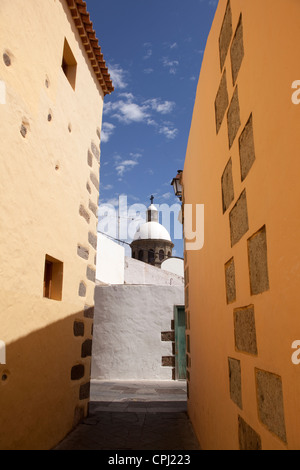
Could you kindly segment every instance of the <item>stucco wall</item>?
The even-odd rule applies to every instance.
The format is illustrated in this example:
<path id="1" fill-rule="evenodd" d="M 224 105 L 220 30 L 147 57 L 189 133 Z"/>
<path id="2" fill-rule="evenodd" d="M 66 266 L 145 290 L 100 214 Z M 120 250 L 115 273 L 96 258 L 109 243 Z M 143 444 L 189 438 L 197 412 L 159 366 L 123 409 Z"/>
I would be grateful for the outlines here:
<path id="1" fill-rule="evenodd" d="M 198 86 L 183 175 L 184 203 L 205 204 L 205 243 L 202 251 L 188 251 L 185 256 L 188 330 L 189 414 L 203 449 L 300 449 L 298 428 L 300 413 L 299 397 L 300 393 L 299 366 L 292 363 L 292 343 L 300 336 L 299 307 L 300 258 L 299 185 L 300 161 L 298 156 L 300 143 L 299 124 L 300 107 L 292 103 L 292 83 L 299 78 L 299 66 L 293 52 L 299 38 L 300 3 L 293 0 L 220 0 L 205 52 Z"/>
<path id="2" fill-rule="evenodd" d="M 162 270 L 167 272 L 176 274 L 177 276 L 184 277 L 184 261 L 178 258 L 172 258 L 167 260 L 166 260 L 162 263 L 161 268 Z"/>
<path id="3" fill-rule="evenodd" d="M 65 1 L 41 0 L 2 0 L 0 20 L 0 80 L 5 83 L 5 104 L 0 104 L 1 179 L 0 186 L 1 207 L 0 212 L 1 225 L 0 238 L 1 255 L 0 312 L 0 339 L 6 343 L 6 365 L 0 367 L 0 390 L 1 400 L 0 423 L 0 449 L 48 449 L 57 443 L 87 411 L 90 373 L 90 352 L 95 269 L 97 209 L 99 185 L 99 141 L 102 115 L 103 95 Z M 56 301 L 42 297 L 46 253 L 63 263 L 62 301 Z M 69 43 L 77 62 L 76 88 L 72 88 L 61 67 L 65 37 Z"/>
<path id="4" fill-rule="evenodd" d="M 157 267 L 152 266 L 140 261 L 127 257 L 125 257 L 125 274 L 124 278 L 125 284 L 150 285 L 184 286 L 184 279 L 177 274 L 165 271 Z"/>
<path id="5" fill-rule="evenodd" d="M 125 286 L 96 286 L 95 293 L 95 311 L 93 345 L 92 366 L 92 379 L 147 380 L 171 380 L 174 366 L 172 358 L 173 354 L 171 341 L 162 341 L 162 333 L 169 333 L 172 327 L 171 323 L 174 318 L 174 305 L 184 305 L 184 295 L 183 288 L 178 286 Z"/>
<path id="6" fill-rule="evenodd" d="M 96 274 L 96 280 L 106 284 L 124 284 L 124 265 L 125 251 L 124 247 L 109 239 L 104 235 L 98 233 L 97 257 Z"/>

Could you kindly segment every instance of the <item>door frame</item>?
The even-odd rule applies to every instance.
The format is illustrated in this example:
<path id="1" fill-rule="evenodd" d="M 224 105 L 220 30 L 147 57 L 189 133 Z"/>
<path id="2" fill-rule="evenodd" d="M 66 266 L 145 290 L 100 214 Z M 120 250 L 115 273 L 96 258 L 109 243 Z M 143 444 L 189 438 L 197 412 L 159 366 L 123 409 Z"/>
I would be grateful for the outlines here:
<path id="1" fill-rule="evenodd" d="M 185 305 L 175 305 L 174 308 L 174 319 L 175 341 L 175 380 L 181 380 L 185 381 L 186 379 L 186 324 Z M 184 326 L 185 324 L 184 333 L 184 357 L 179 358 L 180 351 L 179 348 L 179 336 L 178 331 L 179 315 L 179 311 L 182 315 L 182 311 L 184 314 Z M 183 362 L 184 360 L 185 368 L 185 376 L 180 378 L 179 375 L 179 364 L 180 358 Z M 181 354 L 183 354 L 183 351 L 181 351 Z"/>

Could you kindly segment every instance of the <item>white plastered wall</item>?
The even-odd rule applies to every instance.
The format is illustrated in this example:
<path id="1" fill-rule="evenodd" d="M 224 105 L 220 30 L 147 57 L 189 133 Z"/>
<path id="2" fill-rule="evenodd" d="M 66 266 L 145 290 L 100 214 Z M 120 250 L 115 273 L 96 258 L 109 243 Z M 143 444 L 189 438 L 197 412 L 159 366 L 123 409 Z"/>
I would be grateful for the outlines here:
<path id="1" fill-rule="evenodd" d="M 156 286 L 120 285 L 118 286 L 96 286 L 95 295 L 95 310 L 92 365 L 92 379 L 121 380 L 172 380 L 172 367 L 162 366 L 162 356 L 172 356 L 172 342 L 161 342 L 161 332 L 171 331 L 171 322 L 174 318 L 174 305 L 184 305 L 184 291 L 182 286 Z"/>

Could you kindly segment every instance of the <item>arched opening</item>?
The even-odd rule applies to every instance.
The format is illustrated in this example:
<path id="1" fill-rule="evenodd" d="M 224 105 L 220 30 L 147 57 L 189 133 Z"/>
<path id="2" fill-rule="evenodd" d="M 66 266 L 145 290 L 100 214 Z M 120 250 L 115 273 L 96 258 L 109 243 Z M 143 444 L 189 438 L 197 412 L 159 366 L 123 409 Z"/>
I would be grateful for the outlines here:
<path id="1" fill-rule="evenodd" d="M 154 250 L 149 250 L 148 255 L 148 264 L 154 265 L 155 263 L 155 255 Z"/>
<path id="2" fill-rule="evenodd" d="M 132 258 L 135 259 L 135 250 L 132 254 Z"/>
<path id="3" fill-rule="evenodd" d="M 168 255 L 168 258 L 172 257 L 172 255 L 170 251 L 169 250 L 167 257 Z"/>
<path id="4" fill-rule="evenodd" d="M 165 251 L 161 249 L 159 252 L 159 260 L 162 261 L 163 261 L 165 256 L 164 252 Z"/>
<path id="5" fill-rule="evenodd" d="M 139 250 L 138 257 L 139 260 L 142 261 L 143 261 L 143 250 Z"/>

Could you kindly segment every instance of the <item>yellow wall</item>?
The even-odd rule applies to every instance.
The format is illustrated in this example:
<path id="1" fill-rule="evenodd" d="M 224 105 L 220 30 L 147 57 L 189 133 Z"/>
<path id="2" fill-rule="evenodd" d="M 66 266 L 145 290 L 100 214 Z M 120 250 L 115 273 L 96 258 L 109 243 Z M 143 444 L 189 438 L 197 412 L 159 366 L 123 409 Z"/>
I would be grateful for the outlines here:
<path id="1" fill-rule="evenodd" d="M 300 107 L 292 103 L 292 83 L 299 78 L 299 65 L 295 51 L 299 38 L 300 3 L 294 0 L 230 0 L 232 20 L 232 32 L 224 66 L 220 68 L 219 39 L 228 0 L 220 0 L 206 48 L 198 86 L 183 175 L 184 203 L 205 204 L 205 244 L 201 251 L 190 251 L 186 253 L 187 288 L 189 301 L 187 312 L 190 347 L 188 354 L 189 370 L 189 414 L 203 449 L 230 449 L 263 447 L 261 449 L 300 449 L 300 437 L 297 429 L 300 417 L 300 366 L 292 363 L 292 343 L 300 337 L 299 305 L 300 265 L 299 177 L 300 171 L 299 149 L 300 145 L 299 121 Z M 234 64 L 243 40 L 244 53 L 237 79 L 240 121 L 234 143 L 229 147 L 228 128 L 232 129 L 229 107 L 234 93 L 230 50 L 241 13 L 243 30 L 234 47 Z M 255 159 L 243 182 L 241 176 L 239 140 L 252 112 Z M 222 176 L 230 157 L 232 161 L 232 174 L 234 197 L 223 214 L 222 205 Z M 218 134 L 216 130 L 215 102 L 224 69 L 227 77 L 228 106 L 224 97 L 218 101 L 219 111 L 224 104 L 225 112 Z M 236 296 L 227 304 L 225 274 L 225 264 L 234 257 Z M 249 263 L 248 242 L 263 226 L 266 230 L 266 250 L 262 239 L 256 238 L 256 246 L 250 245 L 250 259 L 254 251 L 254 263 Z M 248 225 L 245 221 L 245 204 L 237 211 L 234 206 L 245 189 Z M 246 155 L 248 159 L 253 149 L 251 142 L 246 140 Z M 246 344 L 250 337 L 256 339 L 257 351 Z M 250 273 L 254 278 L 254 285 L 262 286 L 260 290 L 250 289 Z M 234 236 L 240 234 L 241 240 L 231 243 L 231 231 Z M 230 378 L 228 358 L 233 359 Z M 255 313 L 248 319 L 249 305 Z M 236 314 L 240 315 L 238 324 L 233 323 Z M 268 284 L 266 278 L 265 256 L 267 260 Z M 238 117 L 234 111 L 233 122 Z M 227 41 L 224 32 L 223 45 Z M 226 119 L 229 111 L 229 127 Z M 230 230 L 230 216 L 233 224 Z"/>
<path id="2" fill-rule="evenodd" d="M 84 49 L 65 0 L 52 0 L 2 0 L 0 19 L 0 80 L 6 84 L 6 104 L 0 104 L 1 179 L 0 184 L 0 220 L 1 274 L 0 293 L 0 339 L 6 343 L 7 353 L 6 365 L 0 366 L 0 449 L 49 449 L 63 438 L 80 416 L 87 413 L 88 399 L 85 392 L 79 400 L 81 386 L 90 383 L 90 355 L 82 357 L 82 344 L 92 338 L 90 312 L 84 312 L 85 307 L 94 305 L 94 283 L 91 279 L 95 270 L 95 246 L 89 242 L 89 231 L 95 236 L 97 219 L 94 213 L 98 203 L 99 157 L 99 138 L 102 118 L 103 94 Z M 62 302 L 43 298 L 43 287 L 45 254 L 63 262 L 63 279 Z M 61 68 L 65 37 L 77 62 L 76 86 L 74 91 Z M 78 380 L 71 380 L 71 369 L 79 363 L 85 366 L 84 376 Z M 74 321 L 84 323 L 84 336 L 74 336 Z M 78 245 L 88 250 L 88 260 L 78 254 Z M 78 295 L 81 281 L 86 284 L 86 296 Z M 2 54 L 7 54 L 10 58 L 10 65 L 5 64 Z"/>

